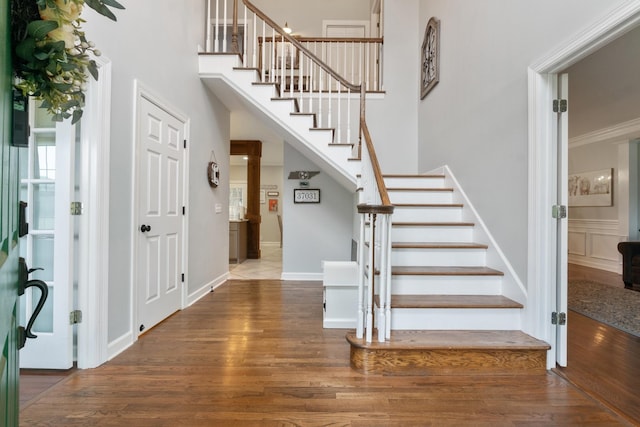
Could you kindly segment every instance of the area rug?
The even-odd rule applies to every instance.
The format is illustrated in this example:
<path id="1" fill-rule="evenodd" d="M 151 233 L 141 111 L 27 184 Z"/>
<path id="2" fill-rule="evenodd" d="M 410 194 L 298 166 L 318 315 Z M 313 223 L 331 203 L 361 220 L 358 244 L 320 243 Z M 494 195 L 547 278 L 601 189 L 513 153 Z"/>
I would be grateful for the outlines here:
<path id="1" fill-rule="evenodd" d="M 568 305 L 569 309 L 606 324 L 634 335 L 640 337 L 640 292 L 584 280 L 569 281 L 568 288 Z"/>

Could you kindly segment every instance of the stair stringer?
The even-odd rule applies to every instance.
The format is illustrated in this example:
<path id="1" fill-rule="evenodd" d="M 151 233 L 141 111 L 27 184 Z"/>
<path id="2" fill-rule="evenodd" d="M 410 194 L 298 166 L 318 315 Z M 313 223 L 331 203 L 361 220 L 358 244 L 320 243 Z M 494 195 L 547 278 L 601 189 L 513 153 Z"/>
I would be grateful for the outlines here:
<path id="1" fill-rule="evenodd" d="M 474 229 L 474 240 L 488 245 L 486 256 L 487 265 L 503 272 L 501 295 L 518 302 L 525 307 L 520 311 L 526 310 L 527 304 L 527 291 L 522 282 L 510 263 L 506 256 L 493 237 L 485 223 L 482 219 L 455 177 L 448 165 L 445 165 L 428 173 L 442 173 L 445 177 L 445 186 L 454 188 L 453 203 L 463 203 L 463 221 L 475 222 L 476 226 Z"/>
<path id="2" fill-rule="evenodd" d="M 332 138 L 332 130 L 311 130 L 311 118 L 302 116 L 291 116 L 295 109 L 293 100 L 273 100 L 278 96 L 275 86 L 263 85 L 254 85 L 258 75 L 256 70 L 236 69 L 240 64 L 240 59 L 235 55 L 199 55 L 199 74 L 205 85 L 224 102 L 231 111 L 234 107 L 228 104 L 230 92 L 234 92 L 236 100 L 266 123 L 287 142 L 293 145 L 298 151 L 311 160 L 329 175 L 350 191 L 356 191 L 356 176 L 360 171 L 360 160 L 348 160 L 351 156 L 351 146 L 331 146 Z"/>

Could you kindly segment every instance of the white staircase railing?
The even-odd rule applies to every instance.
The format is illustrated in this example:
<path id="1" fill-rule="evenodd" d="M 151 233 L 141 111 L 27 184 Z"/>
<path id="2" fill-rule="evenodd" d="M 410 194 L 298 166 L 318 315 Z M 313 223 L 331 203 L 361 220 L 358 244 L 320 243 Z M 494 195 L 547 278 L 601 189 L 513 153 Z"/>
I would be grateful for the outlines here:
<path id="1" fill-rule="evenodd" d="M 240 21 L 238 11 L 239 0 L 207 0 L 207 20 L 206 45 L 207 53 L 220 54 L 236 54 L 240 56 L 244 68 L 256 68 L 260 73 L 262 82 L 279 85 L 280 96 L 297 99 L 301 113 L 315 114 L 317 118 L 316 127 L 335 129 L 334 143 L 352 144 L 352 156 L 361 160 L 362 169 L 360 177 L 358 211 L 361 216 L 359 251 L 360 278 L 359 284 L 357 336 L 371 343 L 375 327 L 378 332 L 378 342 L 389 338 L 391 318 L 390 314 L 391 242 L 390 235 L 393 206 L 390 202 L 372 141 L 365 120 L 366 83 L 362 82 L 357 85 L 350 82 L 326 63 L 314 52 L 286 32 L 248 0 L 242 0 L 243 6 Z M 378 312 L 374 313 L 376 293 L 379 299 Z M 250 40 L 261 40 L 257 44 Z M 357 144 L 351 140 L 357 137 Z"/>

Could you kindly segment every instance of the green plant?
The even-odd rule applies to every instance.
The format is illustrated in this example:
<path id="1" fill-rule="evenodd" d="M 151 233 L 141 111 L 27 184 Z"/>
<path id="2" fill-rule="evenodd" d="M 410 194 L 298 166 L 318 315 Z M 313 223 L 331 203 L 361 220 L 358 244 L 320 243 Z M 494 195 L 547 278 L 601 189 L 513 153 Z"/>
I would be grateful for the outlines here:
<path id="1" fill-rule="evenodd" d="M 14 48 L 14 57 L 15 87 L 26 96 L 31 96 L 42 101 L 41 106 L 49 111 L 54 121 L 61 121 L 71 117 L 74 124 L 82 117 L 88 74 L 98 80 L 98 68 L 91 55 L 99 56 L 101 53 L 82 31 L 81 24 L 85 21 L 80 17 L 85 4 L 104 16 L 115 21 L 116 17 L 110 8 L 125 9 L 117 0 L 12 0 L 12 40 Z"/>

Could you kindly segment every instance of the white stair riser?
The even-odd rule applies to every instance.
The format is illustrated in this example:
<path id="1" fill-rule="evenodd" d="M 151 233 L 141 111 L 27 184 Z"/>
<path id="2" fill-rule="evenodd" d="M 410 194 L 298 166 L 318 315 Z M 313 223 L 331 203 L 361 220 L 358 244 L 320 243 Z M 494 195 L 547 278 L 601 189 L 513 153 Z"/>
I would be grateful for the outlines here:
<path id="1" fill-rule="evenodd" d="M 389 188 L 443 188 L 445 183 L 444 178 L 404 178 L 400 177 L 396 178 L 390 178 L 388 177 L 384 179 L 385 185 Z"/>
<path id="2" fill-rule="evenodd" d="M 391 283 L 392 294 L 403 295 L 500 295 L 502 288 L 502 276 L 392 276 Z"/>
<path id="3" fill-rule="evenodd" d="M 453 195 L 452 191 L 395 191 L 391 190 L 389 194 L 390 199 L 393 204 L 409 203 L 420 204 L 429 204 L 452 203 Z"/>
<path id="4" fill-rule="evenodd" d="M 521 330 L 521 309 L 495 309 L 491 308 L 477 309 L 392 309 L 391 330 Z"/>
<path id="5" fill-rule="evenodd" d="M 486 250 L 480 249 L 420 249 L 416 248 L 406 249 L 393 248 L 391 256 L 391 261 L 393 266 L 455 266 L 459 267 L 466 266 L 484 266 L 486 262 Z"/>
<path id="6" fill-rule="evenodd" d="M 406 207 L 400 207 L 396 206 L 393 216 L 393 221 L 398 222 L 460 222 L 462 219 L 462 209 L 459 207 L 446 207 L 428 208 Z"/>
<path id="7" fill-rule="evenodd" d="M 423 227 L 404 226 L 400 227 L 393 227 L 391 232 L 392 240 L 402 242 L 471 242 L 473 237 L 473 231 L 472 227 L 457 227 L 443 226 Z"/>

